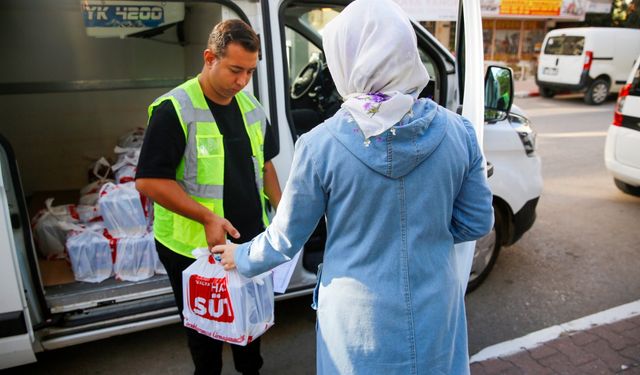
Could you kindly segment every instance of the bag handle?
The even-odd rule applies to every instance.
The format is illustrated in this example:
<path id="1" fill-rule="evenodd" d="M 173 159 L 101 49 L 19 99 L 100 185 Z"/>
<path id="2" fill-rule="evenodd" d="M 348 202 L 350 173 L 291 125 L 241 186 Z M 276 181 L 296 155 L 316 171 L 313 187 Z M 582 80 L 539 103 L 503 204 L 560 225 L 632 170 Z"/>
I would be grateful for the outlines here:
<path id="1" fill-rule="evenodd" d="M 45 201 L 45 205 L 46 209 L 49 213 L 53 213 L 52 206 L 52 204 L 54 200 L 54 198 L 47 198 Z"/>
<path id="2" fill-rule="evenodd" d="M 96 161 L 93 168 L 93 172 L 94 176 L 98 178 L 101 181 L 105 180 L 109 174 L 109 170 L 112 168 L 109 162 L 103 157 L 102 157 Z M 106 168 L 103 176 L 98 173 L 100 166 L 105 166 Z"/>
<path id="3" fill-rule="evenodd" d="M 111 182 L 106 182 L 108 183 L 103 184 L 99 190 L 98 192 L 98 196 L 101 197 L 111 191 L 118 188 L 115 184 Z M 108 188 L 108 192 L 107 190 Z"/>
<path id="4" fill-rule="evenodd" d="M 191 252 L 194 257 L 198 258 L 206 256 L 212 255 L 208 248 L 196 248 Z"/>
<path id="5" fill-rule="evenodd" d="M 83 232 L 87 230 L 88 229 L 84 227 L 79 225 L 63 221 L 59 221 L 57 224 L 60 228 L 64 230 L 69 231 Z"/>

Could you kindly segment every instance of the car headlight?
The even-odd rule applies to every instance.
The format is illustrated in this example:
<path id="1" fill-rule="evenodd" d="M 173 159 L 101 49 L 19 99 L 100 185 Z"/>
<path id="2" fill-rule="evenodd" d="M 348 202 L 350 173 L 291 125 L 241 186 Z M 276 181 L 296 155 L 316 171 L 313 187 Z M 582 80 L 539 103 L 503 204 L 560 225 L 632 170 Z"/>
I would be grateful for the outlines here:
<path id="1" fill-rule="evenodd" d="M 532 129 L 530 120 L 523 116 L 513 113 L 509 113 L 509 121 L 511 125 L 514 129 L 518 135 L 523 145 L 525 152 L 527 156 L 531 157 L 535 156 L 536 146 L 536 133 Z"/>

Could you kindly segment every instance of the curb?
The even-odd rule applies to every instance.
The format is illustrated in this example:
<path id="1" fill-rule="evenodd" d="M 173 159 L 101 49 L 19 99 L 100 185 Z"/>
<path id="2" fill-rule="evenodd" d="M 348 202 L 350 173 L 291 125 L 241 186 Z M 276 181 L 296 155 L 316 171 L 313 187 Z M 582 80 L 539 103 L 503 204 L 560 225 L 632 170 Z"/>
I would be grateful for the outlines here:
<path id="1" fill-rule="evenodd" d="M 533 91 L 519 91 L 514 93 L 514 97 L 518 98 L 522 98 L 535 97 L 540 96 L 539 91 L 535 90 L 531 90 Z"/>
<path id="2" fill-rule="evenodd" d="M 597 326 L 613 323 L 618 321 L 640 315 L 640 300 L 626 304 L 565 323 L 546 328 L 515 339 L 490 346 L 481 350 L 470 358 L 470 363 L 479 362 L 493 358 L 509 356 L 525 350 L 529 350 L 560 337 L 570 335 L 576 332 L 593 328 Z"/>

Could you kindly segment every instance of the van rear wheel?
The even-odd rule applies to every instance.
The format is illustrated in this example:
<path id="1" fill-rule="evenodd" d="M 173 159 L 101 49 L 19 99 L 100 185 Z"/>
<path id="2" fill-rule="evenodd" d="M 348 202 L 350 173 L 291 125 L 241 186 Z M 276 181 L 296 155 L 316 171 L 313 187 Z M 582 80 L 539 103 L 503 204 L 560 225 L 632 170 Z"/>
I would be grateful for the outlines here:
<path id="1" fill-rule="evenodd" d="M 541 86 L 539 90 L 540 96 L 541 96 L 545 98 L 552 98 L 554 97 L 556 93 L 552 90 L 548 88 L 542 87 Z"/>
<path id="2" fill-rule="evenodd" d="M 614 179 L 615 185 L 617 186 L 619 190 L 627 194 L 640 197 L 640 186 L 633 186 L 615 178 Z"/>
<path id="3" fill-rule="evenodd" d="M 609 85 L 607 81 L 602 79 L 595 79 L 589 87 L 586 92 L 584 98 L 585 103 L 592 105 L 599 105 L 603 103 L 607 98 L 609 94 Z"/>

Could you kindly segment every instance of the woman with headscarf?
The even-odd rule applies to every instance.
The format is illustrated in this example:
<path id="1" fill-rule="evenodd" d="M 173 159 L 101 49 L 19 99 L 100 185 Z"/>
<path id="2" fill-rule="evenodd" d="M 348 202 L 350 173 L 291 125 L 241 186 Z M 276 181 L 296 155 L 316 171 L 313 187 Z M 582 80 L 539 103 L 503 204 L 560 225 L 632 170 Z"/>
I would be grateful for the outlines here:
<path id="1" fill-rule="evenodd" d="M 474 240 L 489 232 L 493 224 L 492 195 L 486 182 L 485 165 L 472 124 L 428 99 L 416 99 L 430 78 L 418 55 L 416 36 L 408 18 L 396 4 L 389 0 L 357 0 L 345 8 L 323 31 L 323 45 L 329 69 L 344 103 L 335 115 L 298 139 L 290 176 L 272 224 L 248 244 L 216 246 L 212 251 L 222 254 L 222 262 L 228 270 L 236 267 L 245 276 L 257 275 L 291 259 L 303 246 L 322 216 L 326 217 L 327 237 L 323 263 L 318 273 L 318 284 L 314 293 L 314 306 L 317 310 L 317 374 L 468 374 L 469 370 L 464 300 L 465 286 L 455 258 L 455 243 Z"/>

